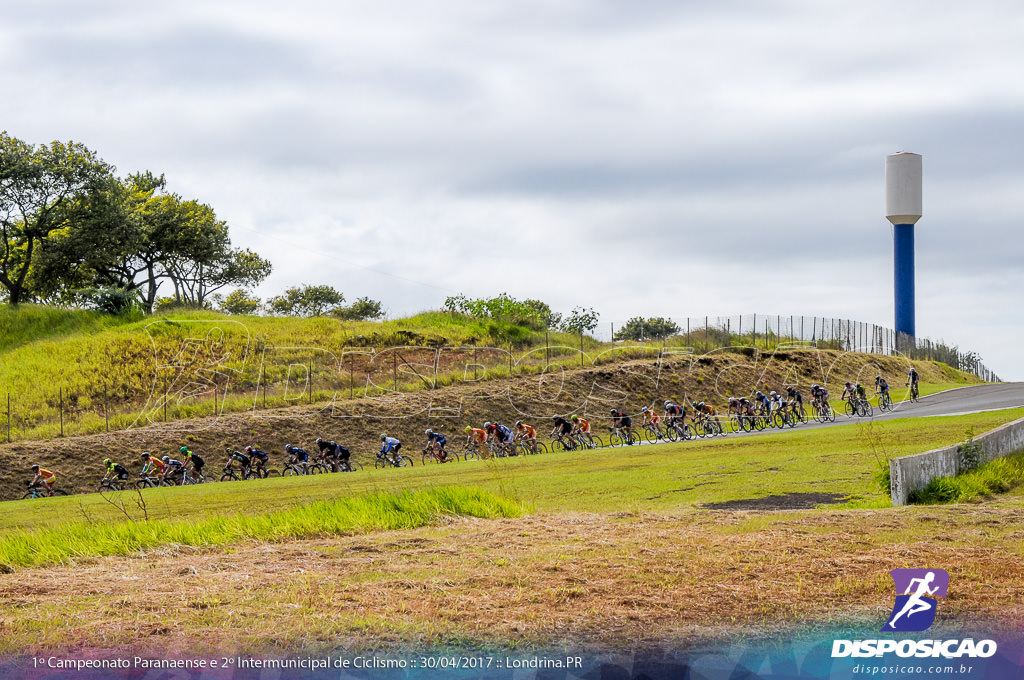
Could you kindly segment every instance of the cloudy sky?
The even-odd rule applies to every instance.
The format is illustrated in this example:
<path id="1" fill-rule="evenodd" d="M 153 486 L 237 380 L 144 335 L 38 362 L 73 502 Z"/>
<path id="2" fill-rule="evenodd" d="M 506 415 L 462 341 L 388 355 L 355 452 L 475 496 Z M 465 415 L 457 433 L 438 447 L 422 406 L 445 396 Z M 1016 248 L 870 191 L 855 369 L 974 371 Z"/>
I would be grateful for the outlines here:
<path id="1" fill-rule="evenodd" d="M 1016 0 L 823 3 L 818 0 L 631 0 L 285 2 L 98 2 L 35 0 L 5 2 L 0 31 L 0 129 L 31 143 L 71 139 L 84 143 L 124 174 L 145 169 L 166 174 L 171 191 L 208 203 L 231 225 L 234 242 L 270 257 L 276 271 L 257 292 L 265 297 L 299 283 L 329 283 L 347 294 L 381 299 L 393 317 L 440 306 L 447 295 L 536 297 L 564 312 L 580 304 L 599 310 L 603 324 L 637 315 L 678 317 L 748 313 L 839 316 L 892 326 L 892 235 L 884 214 L 884 158 L 905 149 L 924 155 L 924 216 L 917 227 L 917 333 L 976 351 L 1005 379 L 1024 379 L 1021 345 L 1024 278 L 1024 7 Z"/>

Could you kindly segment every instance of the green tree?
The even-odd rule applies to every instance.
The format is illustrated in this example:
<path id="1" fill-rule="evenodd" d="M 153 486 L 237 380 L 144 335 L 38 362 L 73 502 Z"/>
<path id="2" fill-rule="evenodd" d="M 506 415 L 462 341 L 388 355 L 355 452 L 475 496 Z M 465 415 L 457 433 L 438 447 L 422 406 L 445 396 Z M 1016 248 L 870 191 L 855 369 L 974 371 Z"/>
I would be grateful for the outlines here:
<path id="1" fill-rule="evenodd" d="M 10 136 L 6 131 L 0 133 L 0 283 L 7 291 L 9 304 L 16 305 L 30 297 L 29 276 L 40 252 L 54 235 L 69 227 L 66 208 L 69 203 L 100 188 L 110 180 L 113 169 L 85 146 L 72 142 L 54 142 L 36 147 Z"/>
<path id="2" fill-rule="evenodd" d="M 381 303 L 366 297 L 360 297 L 351 305 L 336 308 L 332 313 L 334 316 L 343 321 L 355 321 L 374 320 L 382 318 L 384 314 Z"/>
<path id="3" fill-rule="evenodd" d="M 249 290 L 239 288 L 233 291 L 225 297 L 216 294 L 211 297 L 215 302 L 220 310 L 231 315 L 253 315 L 258 313 L 262 305 L 260 298 L 253 295 Z"/>
<path id="4" fill-rule="evenodd" d="M 564 332 L 568 332 L 576 334 L 580 334 L 593 331 L 597 326 L 600 315 L 591 308 L 576 307 L 562 323 L 561 328 Z"/>
<path id="5" fill-rule="evenodd" d="M 273 314 L 289 316 L 314 317 L 332 313 L 344 302 L 344 295 L 329 285 L 303 285 L 299 287 L 287 288 L 283 295 L 270 298 L 267 303 L 268 308 Z"/>
<path id="6" fill-rule="evenodd" d="M 552 312 L 550 306 L 539 300 L 518 300 L 505 292 L 496 297 L 488 298 L 470 299 L 461 294 L 446 298 L 444 305 L 445 311 L 464 314 L 474 318 L 501 320 L 539 330 L 556 327 L 561 320 L 561 315 Z"/>
<path id="7" fill-rule="evenodd" d="M 679 326 L 669 319 L 658 317 L 645 319 L 641 317 L 634 317 L 629 320 L 624 327 L 615 333 L 614 340 L 634 340 L 638 341 L 663 339 L 681 332 Z"/>

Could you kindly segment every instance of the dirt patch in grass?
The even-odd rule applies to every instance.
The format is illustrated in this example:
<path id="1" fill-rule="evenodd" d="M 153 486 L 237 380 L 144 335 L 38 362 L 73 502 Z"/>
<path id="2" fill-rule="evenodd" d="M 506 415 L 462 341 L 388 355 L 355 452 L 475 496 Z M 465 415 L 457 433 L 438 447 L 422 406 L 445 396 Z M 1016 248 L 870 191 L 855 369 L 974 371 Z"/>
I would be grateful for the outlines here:
<path id="1" fill-rule="evenodd" d="M 47 649 L 129 649 L 162 653 L 210 653 L 423 648 L 429 646 L 558 646 L 581 650 L 691 645 L 733 635 L 757 635 L 794 628 L 843 625 L 877 630 L 894 603 L 889 569 L 908 566 L 940 566 L 951 572 L 951 586 L 933 633 L 984 625 L 1017 632 L 1024 624 L 1024 566 L 1018 534 L 1024 515 L 1020 508 L 954 508 L 797 512 L 780 515 L 694 511 L 679 515 L 638 514 L 538 516 L 512 520 L 460 520 L 447 526 L 318 540 L 244 544 L 225 550 L 169 550 L 133 558 L 102 558 L 60 568 L 22 570 L 0 577 L 0 654 Z M 948 540 L 934 540 L 937 520 Z"/>
<path id="2" fill-rule="evenodd" d="M 844 502 L 845 498 L 842 494 L 811 492 L 800 492 L 775 495 L 757 498 L 735 500 L 723 502 L 703 504 L 701 507 L 714 510 L 761 511 L 775 511 L 811 509 L 821 505 L 838 504 Z"/>

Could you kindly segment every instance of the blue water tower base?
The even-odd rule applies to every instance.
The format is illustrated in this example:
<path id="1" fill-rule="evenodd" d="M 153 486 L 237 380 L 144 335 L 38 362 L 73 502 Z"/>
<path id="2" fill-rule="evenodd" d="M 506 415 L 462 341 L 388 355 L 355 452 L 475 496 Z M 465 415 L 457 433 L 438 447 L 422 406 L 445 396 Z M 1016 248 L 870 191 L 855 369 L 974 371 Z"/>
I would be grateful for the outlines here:
<path id="1" fill-rule="evenodd" d="M 898 224 L 893 226 L 894 243 L 895 330 L 900 333 L 916 337 L 915 326 L 915 273 L 914 250 L 914 224 Z"/>

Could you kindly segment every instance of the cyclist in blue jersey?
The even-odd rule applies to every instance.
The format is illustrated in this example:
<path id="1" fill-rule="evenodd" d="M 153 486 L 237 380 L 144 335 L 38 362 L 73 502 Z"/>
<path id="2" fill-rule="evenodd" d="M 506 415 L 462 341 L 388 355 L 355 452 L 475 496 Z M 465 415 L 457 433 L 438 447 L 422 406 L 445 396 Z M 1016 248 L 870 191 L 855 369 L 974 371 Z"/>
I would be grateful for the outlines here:
<path id="1" fill-rule="evenodd" d="M 447 462 L 447 455 L 445 450 L 446 438 L 443 434 L 434 432 L 433 430 L 428 428 L 425 432 L 427 436 L 427 448 L 442 462 Z"/>

